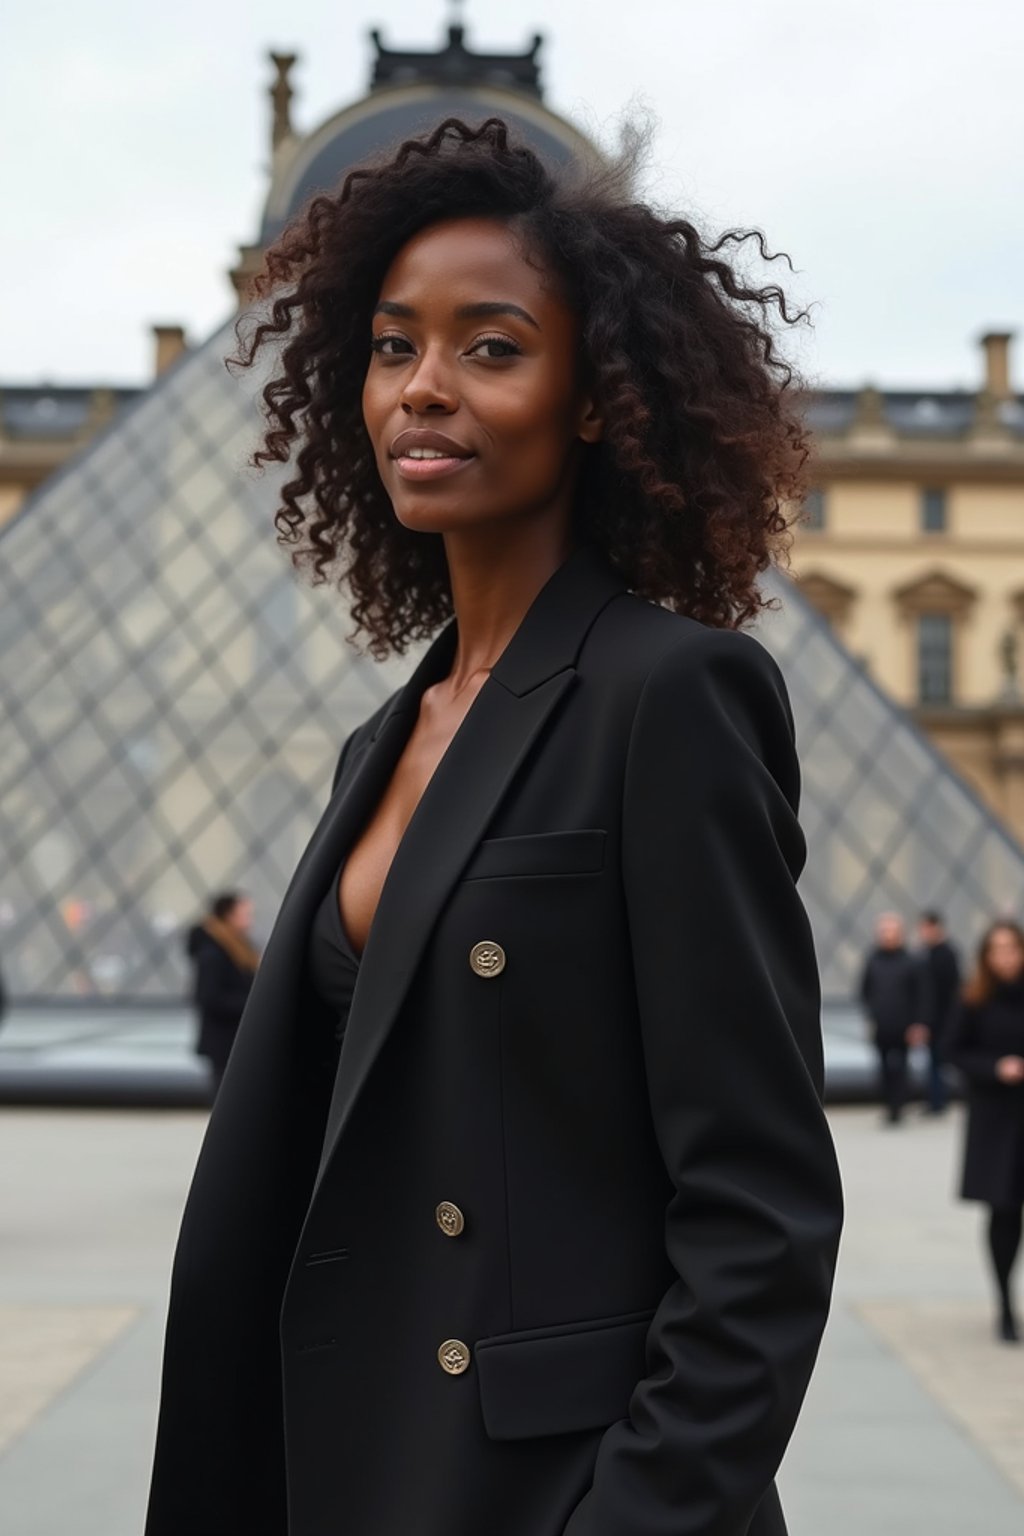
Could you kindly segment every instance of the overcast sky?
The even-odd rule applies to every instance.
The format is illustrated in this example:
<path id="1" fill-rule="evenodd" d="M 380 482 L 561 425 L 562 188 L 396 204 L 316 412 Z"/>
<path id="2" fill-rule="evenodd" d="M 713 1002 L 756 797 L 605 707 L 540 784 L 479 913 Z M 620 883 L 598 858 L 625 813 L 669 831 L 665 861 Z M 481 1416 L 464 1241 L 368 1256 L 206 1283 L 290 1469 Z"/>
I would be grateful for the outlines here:
<path id="1" fill-rule="evenodd" d="M 974 386 L 980 371 L 975 338 L 986 328 L 1019 329 L 1016 387 L 1024 390 L 1024 2 L 1013 0 L 628 0 L 619 8 L 607 0 L 468 0 L 469 42 L 482 50 L 523 47 L 535 29 L 545 35 L 542 59 L 547 104 L 611 144 L 622 116 L 640 107 L 657 122 L 648 187 L 710 229 L 754 224 L 794 258 L 794 297 L 815 305 L 815 330 L 796 351 L 804 371 L 819 383 Z M 380 24 L 391 46 L 436 47 L 449 12 L 444 0 L 350 0 L 181 0 L 155 7 L 130 0 L 50 0 L 8 14 L 0 40 L 0 141 L 3 145 L 0 382 L 139 382 L 150 377 L 150 322 L 183 322 L 191 340 L 202 340 L 232 309 L 227 269 L 258 230 L 269 156 L 268 48 L 299 52 L 293 118 L 304 132 L 365 91 L 371 54 L 367 29 Z"/>

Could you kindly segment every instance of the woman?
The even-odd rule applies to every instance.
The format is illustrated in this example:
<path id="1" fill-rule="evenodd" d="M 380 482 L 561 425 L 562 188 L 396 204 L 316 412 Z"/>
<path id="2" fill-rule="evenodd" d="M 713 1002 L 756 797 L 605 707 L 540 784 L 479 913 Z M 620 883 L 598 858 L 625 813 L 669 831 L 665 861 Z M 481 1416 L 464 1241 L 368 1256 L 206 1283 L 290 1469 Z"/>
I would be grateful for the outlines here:
<path id="1" fill-rule="evenodd" d="M 195 967 L 194 997 L 200 1023 L 195 1051 L 209 1062 L 215 1094 L 219 1087 L 259 962 L 259 953 L 252 943 L 250 934 L 253 912 L 252 901 L 239 892 L 227 892 L 213 898 L 207 917 L 188 932 L 186 950 Z"/>
<path id="2" fill-rule="evenodd" d="M 984 1202 L 989 1208 L 987 1235 L 999 1306 L 996 1328 L 998 1337 L 1007 1343 L 1018 1343 L 1019 1331 L 1012 1300 L 1011 1277 L 1021 1242 L 1024 1195 L 1024 932 L 1015 922 L 999 921 L 991 926 L 981 941 L 974 973 L 951 1020 L 948 1038 L 949 1059 L 963 1072 L 968 1084 L 968 1122 L 961 1196 L 966 1200 Z"/>
<path id="3" fill-rule="evenodd" d="M 175 1268 L 148 1536 L 325 1536 L 638 1536 L 785 1531 L 772 1479 L 799 1409 L 825 1320 L 840 1219 L 840 1186 L 822 1107 L 818 988 L 811 936 L 794 884 L 804 857 L 791 720 L 780 675 L 763 648 L 732 628 L 759 608 L 756 580 L 786 531 L 779 498 L 797 490 L 805 445 L 764 320 L 779 290 L 752 291 L 685 221 L 665 220 L 607 185 L 570 189 L 492 119 L 476 130 L 452 121 L 315 201 L 267 258 L 276 299 L 241 355 L 283 341 L 262 460 L 296 458 L 278 525 L 318 576 L 344 576 L 358 627 L 378 654 L 439 631 L 408 683 L 344 744 L 330 804 L 284 899 L 195 1175 Z"/>

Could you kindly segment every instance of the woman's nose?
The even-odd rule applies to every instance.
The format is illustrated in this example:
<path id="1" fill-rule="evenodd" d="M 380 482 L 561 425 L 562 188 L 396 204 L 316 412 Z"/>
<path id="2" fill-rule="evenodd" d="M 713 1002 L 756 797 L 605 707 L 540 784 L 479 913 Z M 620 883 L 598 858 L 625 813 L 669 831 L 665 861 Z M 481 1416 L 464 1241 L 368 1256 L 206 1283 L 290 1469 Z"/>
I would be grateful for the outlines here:
<path id="1" fill-rule="evenodd" d="M 421 414 L 429 412 L 451 413 L 458 407 L 458 397 L 451 370 L 435 352 L 428 350 L 419 357 L 405 379 L 401 402 L 403 410 L 408 414 Z"/>

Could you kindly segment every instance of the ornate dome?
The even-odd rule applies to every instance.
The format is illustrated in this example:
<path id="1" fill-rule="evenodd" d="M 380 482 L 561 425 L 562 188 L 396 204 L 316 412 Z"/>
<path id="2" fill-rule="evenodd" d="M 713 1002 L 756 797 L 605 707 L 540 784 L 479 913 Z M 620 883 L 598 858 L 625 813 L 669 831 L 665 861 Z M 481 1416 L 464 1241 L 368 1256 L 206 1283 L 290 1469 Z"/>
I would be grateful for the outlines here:
<path id="1" fill-rule="evenodd" d="M 272 54 L 279 75 L 271 91 L 275 106 L 274 163 L 259 236 L 261 246 L 271 241 L 314 193 L 336 187 L 351 166 L 403 139 L 428 130 L 447 115 L 475 121 L 497 114 L 518 128 L 540 153 L 555 163 L 599 156 L 595 147 L 578 129 L 543 105 L 537 57 L 543 40 L 537 35 L 523 54 L 482 54 L 466 47 L 464 27 L 450 25 L 445 46 L 436 53 L 397 51 L 385 47 L 378 31 L 370 34 L 376 49 L 369 94 L 337 112 L 306 136 L 295 134 L 287 114 L 291 91 L 288 74 L 295 58 Z"/>

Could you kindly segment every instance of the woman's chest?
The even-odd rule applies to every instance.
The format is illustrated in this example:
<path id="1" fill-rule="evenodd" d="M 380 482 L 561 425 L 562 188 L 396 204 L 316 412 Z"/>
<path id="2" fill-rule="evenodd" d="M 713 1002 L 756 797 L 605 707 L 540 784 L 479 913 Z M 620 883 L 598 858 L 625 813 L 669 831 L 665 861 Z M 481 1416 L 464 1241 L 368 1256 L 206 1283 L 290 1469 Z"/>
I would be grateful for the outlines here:
<path id="1" fill-rule="evenodd" d="M 372 807 L 365 825 L 358 831 L 343 863 L 337 893 L 342 922 L 353 948 L 360 953 L 365 946 L 388 873 L 425 792 L 440 767 L 484 679 L 480 674 L 451 698 L 434 696 L 437 690 L 428 690 L 421 701 L 416 721 L 376 805 Z"/>

